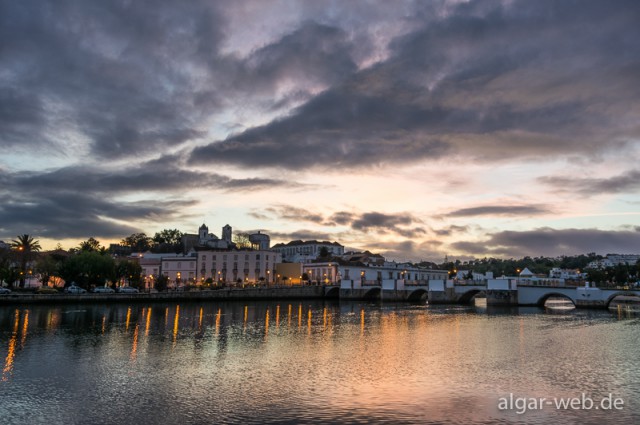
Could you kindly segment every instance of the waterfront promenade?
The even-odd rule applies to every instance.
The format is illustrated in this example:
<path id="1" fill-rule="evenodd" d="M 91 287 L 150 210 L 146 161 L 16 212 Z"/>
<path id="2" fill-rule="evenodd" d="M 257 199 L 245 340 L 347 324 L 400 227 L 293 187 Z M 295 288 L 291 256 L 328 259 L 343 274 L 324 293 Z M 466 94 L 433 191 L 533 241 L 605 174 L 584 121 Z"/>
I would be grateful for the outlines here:
<path id="1" fill-rule="evenodd" d="M 57 294 L 13 293 L 0 296 L 0 305 L 30 303 L 43 303 L 110 302 L 163 302 L 170 301 L 243 300 L 313 299 L 325 298 L 327 291 L 324 286 L 272 286 L 268 287 L 234 288 L 226 288 L 214 290 L 172 291 L 165 292 L 139 293 L 96 293 L 74 294 L 61 293 Z"/>

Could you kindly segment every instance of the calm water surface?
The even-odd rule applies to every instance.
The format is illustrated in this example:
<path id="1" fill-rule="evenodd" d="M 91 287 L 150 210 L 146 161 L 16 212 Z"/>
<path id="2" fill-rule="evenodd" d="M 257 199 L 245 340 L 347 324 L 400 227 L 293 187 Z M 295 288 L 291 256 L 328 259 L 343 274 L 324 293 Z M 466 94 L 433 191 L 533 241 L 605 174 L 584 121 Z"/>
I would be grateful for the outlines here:
<path id="1" fill-rule="evenodd" d="M 0 422 L 4 424 L 270 423 L 640 423 L 640 370 L 638 356 L 640 320 L 632 318 L 619 318 L 607 312 L 578 310 L 567 314 L 548 314 L 539 309 L 486 310 L 469 307 L 306 302 L 80 305 L 0 307 L 0 359 L 4 362 L 0 384 Z M 515 410 L 499 410 L 500 398 L 580 397 L 583 393 L 597 401 L 609 394 L 624 401 L 623 410 L 560 410 L 548 405 L 519 414 Z"/>

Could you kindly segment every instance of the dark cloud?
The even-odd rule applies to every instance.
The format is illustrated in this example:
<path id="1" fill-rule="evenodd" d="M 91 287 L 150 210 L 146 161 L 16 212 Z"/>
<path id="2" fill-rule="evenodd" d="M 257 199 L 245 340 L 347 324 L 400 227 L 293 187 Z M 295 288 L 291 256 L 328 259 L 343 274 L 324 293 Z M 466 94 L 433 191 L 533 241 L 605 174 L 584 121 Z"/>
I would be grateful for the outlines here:
<path id="1" fill-rule="evenodd" d="M 483 216 L 487 215 L 494 216 L 527 216 L 547 214 L 552 212 L 548 207 L 539 205 L 492 205 L 488 206 L 472 207 L 455 210 L 447 214 L 447 216 L 454 217 L 464 217 Z"/>
<path id="2" fill-rule="evenodd" d="M 485 240 L 474 242 L 455 242 L 450 246 L 462 253 L 480 256 L 520 257 L 527 256 L 549 256 L 572 255 L 590 252 L 595 252 L 599 254 L 616 253 L 636 253 L 640 251 L 640 233 L 632 231 L 612 231 L 593 229 L 563 229 L 542 228 L 528 231 L 505 231 L 492 234 Z"/>
<path id="3" fill-rule="evenodd" d="M 444 16 L 398 38 L 390 44 L 390 57 L 374 66 L 360 71 L 343 83 L 318 95 L 286 117 L 194 150 L 191 161 L 195 163 L 229 163 L 239 165 L 300 169 L 314 165 L 326 169 L 434 159 L 453 153 L 491 161 L 513 158 L 583 155 L 592 156 L 611 148 L 618 149 L 640 135 L 638 128 L 633 123 L 640 106 L 639 45 L 632 41 L 640 37 L 640 6 L 635 2 L 617 3 L 613 6 L 592 1 L 577 8 L 572 3 L 551 1 L 516 2 L 477 1 L 458 5 Z"/>
<path id="4" fill-rule="evenodd" d="M 0 235 L 7 236 L 28 232 L 51 238 L 99 236 L 104 237 L 121 237 L 139 230 L 127 223 L 144 221 L 167 222 L 188 216 L 185 209 L 198 203 L 192 199 L 185 197 L 190 190 L 207 188 L 213 191 L 228 191 L 239 192 L 265 190 L 288 187 L 296 188 L 301 185 L 274 179 L 259 178 L 235 179 L 218 174 L 182 169 L 172 163 L 174 159 L 163 158 L 133 167 L 109 169 L 94 167 L 68 167 L 43 173 L 29 172 L 11 173 L 0 169 L 0 195 L 3 199 L 0 209 Z M 139 197 L 140 201 L 123 200 L 122 195 Z M 175 196 L 165 194 L 169 192 L 181 193 Z M 164 193 L 159 202 L 157 193 Z"/>
<path id="5" fill-rule="evenodd" d="M 408 213 L 385 214 L 377 212 L 370 212 L 362 214 L 351 222 L 351 227 L 355 230 L 366 232 L 376 231 L 383 233 L 393 232 L 405 237 L 417 237 L 425 234 L 427 232 L 421 227 L 408 227 L 416 224 L 423 223 L 419 219 Z"/>
<path id="6" fill-rule="evenodd" d="M 409 213 L 384 214 L 379 212 L 353 213 L 342 211 L 337 212 L 328 217 L 320 213 L 288 205 L 277 205 L 266 208 L 257 215 L 251 215 L 257 218 L 261 218 L 266 216 L 263 212 L 267 212 L 281 220 L 304 222 L 310 222 L 317 225 L 334 227 L 337 226 L 347 226 L 358 232 L 363 233 L 377 232 L 383 234 L 396 234 L 405 237 L 419 237 L 426 234 L 426 230 L 418 225 L 422 224 L 421 220 Z"/>
<path id="7" fill-rule="evenodd" d="M 440 229 L 433 229 L 433 231 L 436 235 L 441 236 L 447 236 L 465 233 L 469 232 L 470 226 L 451 225 L 447 227 Z"/>
<path id="8" fill-rule="evenodd" d="M 337 212 L 331 215 L 328 220 L 327 224 L 332 225 L 349 225 L 355 218 L 355 214 L 350 212 L 340 211 L 342 212 Z"/>
<path id="9" fill-rule="evenodd" d="M 416 262 L 423 261 L 432 261 L 441 262 L 443 258 L 441 251 L 441 242 L 437 241 L 428 241 L 420 242 L 406 240 L 402 241 L 392 242 L 374 241 L 366 247 L 375 252 L 383 255 L 388 259 L 398 261 L 412 261 Z"/>
<path id="10" fill-rule="evenodd" d="M 292 232 L 265 231 L 265 233 L 269 234 L 273 243 L 274 240 L 279 241 L 286 243 L 293 240 L 311 240 L 332 241 L 336 241 L 336 235 L 324 232 L 320 232 L 311 230 L 304 229 L 300 229 Z"/>
<path id="11" fill-rule="evenodd" d="M 552 176 L 541 177 L 537 180 L 560 191 L 565 192 L 579 193 L 582 195 L 592 195 L 616 193 L 635 193 L 640 191 L 640 171 L 636 170 L 631 170 L 609 178 L 583 178 Z"/>
<path id="12" fill-rule="evenodd" d="M 199 188 L 209 188 L 224 191 L 228 190 L 239 191 L 246 191 L 289 187 L 294 188 L 304 187 L 303 185 L 276 179 L 262 178 L 256 178 L 234 179 L 220 174 L 184 169 L 163 159 L 132 166 L 112 169 L 82 166 L 73 166 L 42 173 L 28 172 L 22 172 L 11 175 L 0 172 L 0 177 L 6 182 L 8 186 L 23 193 L 34 191 L 50 191 L 63 190 L 96 193 L 104 193 L 113 194 L 131 192 L 166 191 L 181 191 Z"/>
<path id="13" fill-rule="evenodd" d="M 264 210 L 275 215 L 280 219 L 284 220 L 295 221 L 310 222 L 318 224 L 322 223 L 324 219 L 322 215 L 307 210 L 302 208 L 295 207 L 288 205 L 277 205 L 279 206 L 269 207 Z"/>
<path id="14" fill-rule="evenodd" d="M 163 221 L 169 221 L 177 218 L 181 215 L 173 201 L 116 202 L 103 199 L 98 196 L 66 191 L 59 191 L 54 193 L 39 193 L 37 197 L 27 197 L 22 195 L 6 196 L 4 201 L 0 206 L 0 234 L 8 236 L 25 233 L 24 229 L 28 229 L 29 233 L 42 237 L 57 239 L 68 238 L 85 238 L 90 236 L 110 238 L 118 238 L 142 230 L 127 223 L 143 219 Z M 193 201 L 181 200 L 177 204 L 182 207 L 193 205 Z"/>

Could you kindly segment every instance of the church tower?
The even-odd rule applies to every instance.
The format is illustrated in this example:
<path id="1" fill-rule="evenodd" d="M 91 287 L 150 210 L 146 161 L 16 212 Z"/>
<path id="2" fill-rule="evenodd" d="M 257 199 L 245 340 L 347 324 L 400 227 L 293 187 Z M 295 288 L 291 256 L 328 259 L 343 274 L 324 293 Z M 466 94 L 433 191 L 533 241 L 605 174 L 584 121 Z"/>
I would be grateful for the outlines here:
<path id="1" fill-rule="evenodd" d="M 199 231 L 199 242 L 201 245 L 204 244 L 208 237 L 208 228 L 204 223 L 200 226 Z"/>
<path id="2" fill-rule="evenodd" d="M 222 240 L 224 240 L 229 243 L 231 243 L 232 239 L 232 228 L 227 223 L 222 229 Z"/>

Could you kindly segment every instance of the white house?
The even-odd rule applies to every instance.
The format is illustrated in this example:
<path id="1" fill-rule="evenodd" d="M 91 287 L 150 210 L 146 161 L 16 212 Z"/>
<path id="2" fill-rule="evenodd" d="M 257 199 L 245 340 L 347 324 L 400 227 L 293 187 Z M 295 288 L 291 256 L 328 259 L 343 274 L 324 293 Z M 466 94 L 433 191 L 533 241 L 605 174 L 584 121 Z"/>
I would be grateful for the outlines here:
<path id="1" fill-rule="evenodd" d="M 178 256 L 176 257 L 163 257 L 161 263 L 161 274 L 168 277 L 170 286 L 180 286 L 186 284 L 196 284 L 196 257 L 190 256 Z"/>
<path id="2" fill-rule="evenodd" d="M 331 256 L 340 256 L 344 254 L 344 247 L 340 244 L 336 242 L 310 240 L 308 241 L 296 240 L 287 243 L 287 244 L 280 243 L 273 246 L 270 250 L 280 253 L 283 261 L 299 263 L 305 263 L 313 261 L 317 259 L 324 247 Z"/>
<path id="3" fill-rule="evenodd" d="M 282 262 L 280 253 L 267 250 L 253 250 L 249 249 L 233 250 L 219 250 L 203 248 L 197 248 L 197 282 L 204 283 L 208 278 L 218 283 L 235 284 L 241 283 L 248 284 L 264 283 L 271 284 L 275 282 L 275 264 Z"/>
<path id="4" fill-rule="evenodd" d="M 407 285 L 426 285 L 431 280 L 446 280 L 449 273 L 445 270 L 441 270 L 422 268 L 400 263 L 388 263 L 384 266 L 369 266 L 353 264 L 341 264 L 337 262 L 322 262 L 320 263 L 307 263 L 303 264 L 303 271 L 311 282 L 325 284 L 339 284 L 343 281 L 358 281 L 364 284 L 374 285 L 379 284 L 384 280 L 398 280 L 403 279 Z"/>

